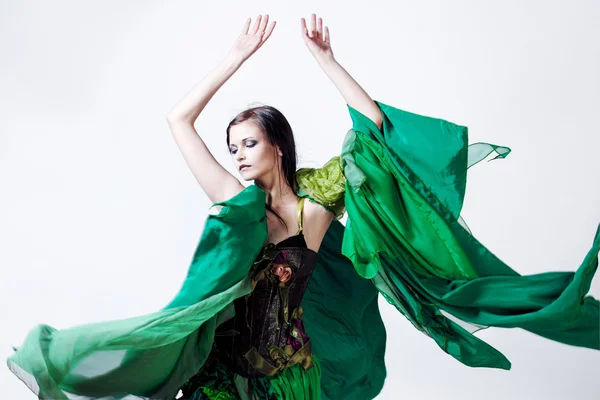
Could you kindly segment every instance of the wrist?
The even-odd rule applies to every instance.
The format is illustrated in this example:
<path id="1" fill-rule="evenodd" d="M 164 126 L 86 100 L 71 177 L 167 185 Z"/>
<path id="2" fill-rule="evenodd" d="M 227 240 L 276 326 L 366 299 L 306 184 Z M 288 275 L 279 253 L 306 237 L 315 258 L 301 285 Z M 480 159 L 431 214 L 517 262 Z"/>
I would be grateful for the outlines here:
<path id="1" fill-rule="evenodd" d="M 245 61 L 246 60 L 240 57 L 240 56 L 229 53 L 222 62 L 224 63 L 231 67 L 236 69 L 240 67 Z"/>
<path id="2" fill-rule="evenodd" d="M 316 55 L 315 58 L 320 66 L 324 68 L 337 64 L 337 62 L 333 56 L 334 55 Z"/>

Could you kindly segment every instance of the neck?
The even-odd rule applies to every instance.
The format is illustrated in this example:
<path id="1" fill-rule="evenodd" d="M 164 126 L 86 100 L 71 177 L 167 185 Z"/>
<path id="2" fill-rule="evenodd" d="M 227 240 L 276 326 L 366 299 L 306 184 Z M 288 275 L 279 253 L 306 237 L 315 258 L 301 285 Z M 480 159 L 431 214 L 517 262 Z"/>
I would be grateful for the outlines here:
<path id="1" fill-rule="evenodd" d="M 255 184 L 261 188 L 266 194 L 266 203 L 272 207 L 277 208 L 297 201 L 297 195 L 288 184 L 283 175 L 280 173 L 278 174 L 270 174 L 270 176 L 266 176 L 255 179 Z"/>

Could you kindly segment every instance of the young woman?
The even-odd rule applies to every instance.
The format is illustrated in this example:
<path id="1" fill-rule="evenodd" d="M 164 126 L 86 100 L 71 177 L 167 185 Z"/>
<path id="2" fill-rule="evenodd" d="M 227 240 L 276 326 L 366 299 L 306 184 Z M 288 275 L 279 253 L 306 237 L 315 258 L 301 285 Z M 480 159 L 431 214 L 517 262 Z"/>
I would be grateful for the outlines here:
<path id="1" fill-rule="evenodd" d="M 136 398 L 159 399 L 371 399 L 380 392 L 386 375 L 384 360 L 386 333 L 376 304 L 379 293 L 451 356 L 467 366 L 510 369 L 510 363 L 500 352 L 472 334 L 488 326 L 517 327 L 566 344 L 600 349 L 600 302 L 586 294 L 598 265 L 600 225 L 588 254 L 577 271 L 520 276 L 475 239 L 460 216 L 465 190 L 467 169 L 495 152 L 500 159 L 511 153 L 509 148 L 486 143 L 468 144 L 467 128 L 444 120 L 406 112 L 371 99 L 334 59 L 327 27 L 313 13 L 310 33 L 301 18 L 302 36 L 310 52 L 344 97 L 353 123 L 344 140 L 341 152 L 320 168 L 296 169 L 295 143 L 290 124 L 276 108 L 266 106 L 247 109 L 229 122 L 226 139 L 232 160 L 243 179 L 255 183 L 246 187 L 216 162 L 194 128 L 194 121 L 221 85 L 270 37 L 276 24 L 259 15 L 252 28 L 249 19 L 226 59 L 179 102 L 168 114 L 169 127 L 191 170 L 217 210 L 208 219 L 181 290 L 163 310 L 134 318 L 86 325 L 59 331 L 45 324 L 34 328 L 8 361 L 8 367 L 41 398 L 113 399 Z M 346 212 L 348 217 L 345 227 L 337 220 Z"/>
<path id="2" fill-rule="evenodd" d="M 183 398 L 199 399 L 226 393 L 263 398 L 320 398 L 320 363 L 311 350 L 311 343 L 303 328 L 301 301 L 315 266 L 320 245 L 334 217 L 340 216 L 341 209 L 315 202 L 307 202 L 297 194 L 296 173 L 296 148 L 291 126 L 281 112 L 269 106 L 247 109 L 234 118 L 227 127 L 227 143 L 234 165 L 245 181 L 252 181 L 266 193 L 267 238 L 264 244 L 274 246 L 270 252 L 282 251 L 271 270 L 279 277 L 273 281 L 259 264 L 253 274 L 256 283 L 251 296 L 236 299 L 236 317 L 223 324 L 220 330 L 235 333 L 230 335 L 217 334 L 210 361 L 183 389 Z M 218 203 L 234 197 L 246 188 L 215 160 L 194 128 L 194 122 L 215 93 L 272 35 L 276 22 L 269 23 L 269 15 L 259 15 L 251 29 L 251 19 L 247 20 L 240 35 L 224 61 L 182 99 L 167 115 L 172 133 L 193 174 L 212 202 Z M 312 13 L 310 35 L 303 17 L 301 21 L 302 38 L 312 55 L 339 90 L 347 103 L 371 118 L 379 128 L 382 123 L 382 115 L 375 103 L 334 58 L 329 39 L 329 29 Z M 292 359 L 294 363 L 286 362 L 293 373 L 274 374 L 287 368 L 283 365 L 279 368 L 272 364 L 275 357 Z M 287 313 L 279 320 L 278 309 L 285 309 Z M 220 380 L 214 381 L 218 370 Z M 279 286 L 289 281 L 290 286 Z M 290 384 L 289 379 L 299 381 Z"/>

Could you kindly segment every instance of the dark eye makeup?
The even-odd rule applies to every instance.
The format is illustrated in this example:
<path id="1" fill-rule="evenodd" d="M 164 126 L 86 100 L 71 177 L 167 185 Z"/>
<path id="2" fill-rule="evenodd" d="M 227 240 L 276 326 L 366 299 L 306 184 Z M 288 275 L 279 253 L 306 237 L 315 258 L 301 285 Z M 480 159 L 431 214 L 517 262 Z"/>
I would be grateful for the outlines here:
<path id="1" fill-rule="evenodd" d="M 246 143 L 246 147 L 250 147 L 249 148 L 253 147 L 258 143 L 255 141 L 248 141 L 244 143 Z M 233 154 L 235 154 L 236 150 L 235 147 L 234 149 L 230 149 L 230 153 Z"/>

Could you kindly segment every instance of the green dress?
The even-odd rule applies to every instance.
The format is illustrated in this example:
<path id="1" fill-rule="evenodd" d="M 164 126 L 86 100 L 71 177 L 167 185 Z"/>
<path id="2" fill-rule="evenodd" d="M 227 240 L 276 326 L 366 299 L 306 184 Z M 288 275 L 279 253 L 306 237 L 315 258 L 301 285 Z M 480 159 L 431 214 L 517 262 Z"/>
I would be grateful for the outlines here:
<path id="1" fill-rule="evenodd" d="M 318 261 L 303 299 L 304 320 L 316 361 L 314 368 L 303 370 L 298 364 L 271 377 L 256 379 L 256 392 L 274 398 L 303 398 L 306 394 L 321 399 L 371 399 L 381 391 L 386 375 L 384 360 L 386 333 L 377 305 L 379 293 L 444 351 L 467 366 L 510 369 L 510 363 L 503 354 L 472 333 L 484 327 L 517 327 L 569 345 L 600 349 L 600 310 L 598 300 L 586 295 L 598 264 L 600 245 L 600 224 L 583 263 L 573 272 L 553 272 L 522 276 L 501 261 L 473 236 L 460 216 L 465 192 L 467 169 L 495 152 L 500 159 L 511 153 L 509 148 L 486 143 L 468 144 L 468 128 L 440 119 L 417 115 L 375 101 L 383 115 L 382 129 L 361 113 L 348 106 L 353 125 L 346 136 L 340 153 L 319 169 L 300 169 L 297 173 L 298 195 L 323 205 L 336 215 L 320 247 Z M 198 394 L 210 398 L 244 397 L 223 387 L 229 378 L 234 385 L 237 377 L 209 363 L 217 327 L 234 316 L 233 301 L 252 292 L 251 267 L 261 253 L 267 234 L 264 191 L 253 184 L 229 200 L 217 204 L 224 206 L 218 214 L 209 216 L 181 290 L 164 309 L 150 314 L 116 321 L 100 322 L 58 331 L 47 325 L 36 326 L 8 361 L 9 368 L 41 398 L 68 399 L 74 394 L 84 398 L 122 399 L 132 395 L 138 398 L 170 399 L 200 371 L 208 371 L 215 379 L 203 383 L 206 389 Z M 338 220 L 344 212 L 348 214 L 345 227 Z"/>

